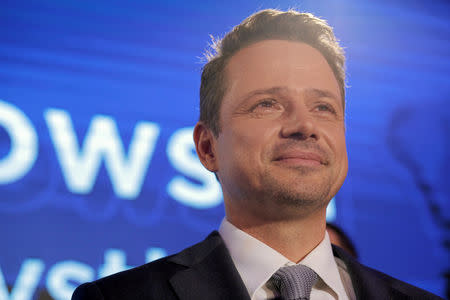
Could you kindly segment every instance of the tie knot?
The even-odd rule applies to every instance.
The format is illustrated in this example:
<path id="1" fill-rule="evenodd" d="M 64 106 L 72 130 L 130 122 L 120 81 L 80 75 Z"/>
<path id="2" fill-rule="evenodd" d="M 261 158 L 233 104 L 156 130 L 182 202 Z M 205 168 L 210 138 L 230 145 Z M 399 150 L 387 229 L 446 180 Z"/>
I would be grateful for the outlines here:
<path id="1" fill-rule="evenodd" d="M 280 268 L 271 278 L 271 283 L 278 292 L 279 292 L 282 299 L 291 300 L 309 300 L 312 287 L 318 279 L 318 275 L 314 271 L 308 267 L 304 265 L 294 265 Z"/>

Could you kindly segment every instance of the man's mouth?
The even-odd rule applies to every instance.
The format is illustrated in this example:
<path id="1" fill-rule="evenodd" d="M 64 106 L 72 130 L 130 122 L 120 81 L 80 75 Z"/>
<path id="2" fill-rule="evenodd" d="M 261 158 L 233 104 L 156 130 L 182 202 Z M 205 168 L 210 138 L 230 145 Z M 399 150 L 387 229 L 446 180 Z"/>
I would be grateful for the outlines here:
<path id="1" fill-rule="evenodd" d="M 285 164 L 294 165 L 315 166 L 326 165 L 327 163 L 326 159 L 322 158 L 324 157 L 314 152 L 300 151 L 287 151 L 275 157 L 275 161 Z"/>

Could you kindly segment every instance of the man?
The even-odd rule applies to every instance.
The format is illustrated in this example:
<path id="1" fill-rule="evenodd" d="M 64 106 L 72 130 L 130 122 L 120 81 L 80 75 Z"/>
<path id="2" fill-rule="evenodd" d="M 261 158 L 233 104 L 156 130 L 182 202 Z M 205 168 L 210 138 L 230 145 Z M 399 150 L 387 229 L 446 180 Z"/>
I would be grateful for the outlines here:
<path id="1" fill-rule="evenodd" d="M 333 249 L 325 230 L 326 205 L 340 188 L 346 176 L 348 166 L 345 142 L 344 112 L 345 98 L 344 55 L 327 23 L 311 15 L 292 11 L 263 10 L 247 18 L 216 44 L 217 55 L 211 56 L 203 70 L 200 94 L 200 120 L 194 129 L 194 139 L 198 155 L 203 165 L 210 171 L 215 173 L 222 187 L 226 214 L 218 233 L 214 232 L 203 241 L 177 254 L 152 263 L 80 286 L 74 294 L 73 299 L 269 299 L 280 297 L 286 299 L 292 295 L 306 299 L 391 299 L 414 297 L 418 299 L 438 299 L 431 294 L 361 265 L 337 247 Z"/>

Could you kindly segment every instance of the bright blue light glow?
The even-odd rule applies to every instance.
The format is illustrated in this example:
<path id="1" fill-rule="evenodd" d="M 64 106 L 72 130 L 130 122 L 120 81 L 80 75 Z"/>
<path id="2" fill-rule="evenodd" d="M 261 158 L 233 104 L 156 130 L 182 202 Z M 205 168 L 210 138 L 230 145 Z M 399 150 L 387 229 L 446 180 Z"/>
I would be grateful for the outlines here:
<path id="1" fill-rule="evenodd" d="M 147 263 L 161 258 L 167 256 L 167 252 L 166 250 L 162 248 L 152 247 L 153 248 L 149 248 L 146 253 L 146 261 Z"/>
<path id="2" fill-rule="evenodd" d="M 57 300 L 65 300 L 70 299 L 73 292 L 77 286 L 70 283 L 70 281 L 74 281 L 80 284 L 86 282 L 94 280 L 94 270 L 88 265 L 76 261 L 72 261 L 64 261 L 56 264 L 51 267 L 47 275 L 46 286 L 50 295 Z"/>
<path id="3" fill-rule="evenodd" d="M 167 153 L 170 163 L 179 171 L 186 175 L 201 181 L 201 185 L 192 182 L 188 180 L 183 176 L 175 176 L 169 183 L 167 187 L 167 193 L 177 201 L 187 206 L 199 209 L 205 209 L 217 206 L 222 202 L 222 197 L 221 188 L 214 175 L 203 167 L 195 152 L 195 147 L 192 136 L 193 131 L 192 127 L 178 129 L 173 133 L 167 147 Z"/>
<path id="4" fill-rule="evenodd" d="M 333 197 L 329 203 L 326 210 L 326 221 L 329 222 L 334 222 L 336 219 L 336 210 L 335 197 Z"/>
<path id="5" fill-rule="evenodd" d="M 38 155 L 38 138 L 35 130 L 31 122 L 23 112 L 15 106 L 0 99 L 0 126 L 4 127 L 4 128 L 9 135 L 11 140 L 11 148 L 8 155 L 0 160 L 0 184 L 7 184 L 18 180 L 24 176 L 32 167 Z"/>
<path id="6" fill-rule="evenodd" d="M 0 299 L 11 300 L 31 300 L 35 292 L 40 279 L 44 270 L 44 264 L 41 260 L 37 259 L 31 259 L 31 258 L 24 261 L 21 267 L 18 275 L 16 280 L 14 284 L 10 295 L 8 295 L 8 291 L 7 286 L 2 273 L 0 269 Z"/>
<path id="7" fill-rule="evenodd" d="M 126 254 L 124 251 L 117 249 L 109 249 L 105 251 L 104 258 L 104 263 L 99 269 L 99 278 L 103 277 L 119 272 L 126 270 L 131 268 L 133 266 L 128 266 L 126 263 Z"/>

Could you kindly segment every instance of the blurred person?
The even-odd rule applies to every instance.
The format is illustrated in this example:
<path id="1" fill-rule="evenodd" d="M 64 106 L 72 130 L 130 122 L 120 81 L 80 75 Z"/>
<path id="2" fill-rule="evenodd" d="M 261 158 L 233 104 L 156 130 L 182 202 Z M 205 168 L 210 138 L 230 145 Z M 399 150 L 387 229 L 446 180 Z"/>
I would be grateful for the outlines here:
<path id="1" fill-rule="evenodd" d="M 332 223 L 327 222 L 326 225 L 326 229 L 327 233 L 329 236 L 331 244 L 332 244 L 341 248 L 348 252 L 351 255 L 356 259 L 358 259 L 358 254 L 354 245 L 350 238 L 343 230 L 343 229 L 336 225 Z"/>
<path id="2" fill-rule="evenodd" d="M 326 206 L 343 184 L 348 168 L 344 124 L 345 102 L 345 87 L 344 56 L 331 28 L 325 21 L 310 14 L 293 11 L 263 10 L 250 16 L 214 45 L 216 51 L 203 68 L 200 91 L 200 119 L 194 130 L 194 139 L 198 156 L 203 165 L 216 175 L 222 187 L 226 216 L 218 231 L 213 232 L 203 241 L 179 253 L 136 268 L 81 285 L 74 293 L 72 300 L 90 299 L 336 299 L 441 299 L 432 294 L 362 265 L 344 251 L 331 245 L 329 236 L 326 232 Z"/>

